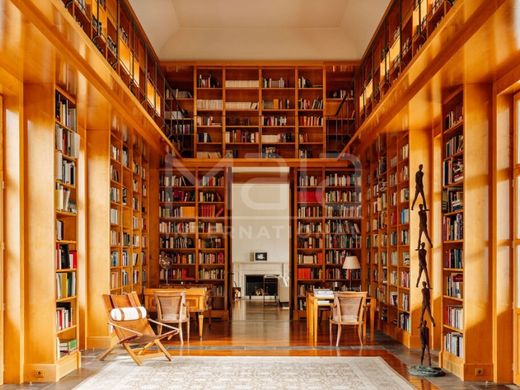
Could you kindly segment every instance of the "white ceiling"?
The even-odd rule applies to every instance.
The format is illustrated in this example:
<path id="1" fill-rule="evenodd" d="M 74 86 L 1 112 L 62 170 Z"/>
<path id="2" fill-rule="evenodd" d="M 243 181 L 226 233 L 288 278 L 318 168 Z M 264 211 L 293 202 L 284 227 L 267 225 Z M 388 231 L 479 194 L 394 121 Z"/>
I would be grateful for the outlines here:
<path id="1" fill-rule="evenodd" d="M 343 60 L 359 59 L 364 52 L 390 0 L 129 0 L 158 55 L 161 60 Z"/>

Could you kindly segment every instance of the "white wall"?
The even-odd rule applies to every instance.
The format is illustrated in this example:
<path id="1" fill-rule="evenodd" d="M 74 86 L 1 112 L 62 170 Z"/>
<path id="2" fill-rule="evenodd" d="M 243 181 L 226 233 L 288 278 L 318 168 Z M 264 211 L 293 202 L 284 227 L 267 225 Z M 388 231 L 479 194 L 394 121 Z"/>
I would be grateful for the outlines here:
<path id="1" fill-rule="evenodd" d="M 278 184 L 245 183 L 232 185 L 232 201 L 231 205 L 232 223 L 232 263 L 250 263 L 250 253 L 254 251 L 268 251 L 268 262 L 283 262 L 289 264 L 290 250 L 290 201 L 289 184 Z"/>

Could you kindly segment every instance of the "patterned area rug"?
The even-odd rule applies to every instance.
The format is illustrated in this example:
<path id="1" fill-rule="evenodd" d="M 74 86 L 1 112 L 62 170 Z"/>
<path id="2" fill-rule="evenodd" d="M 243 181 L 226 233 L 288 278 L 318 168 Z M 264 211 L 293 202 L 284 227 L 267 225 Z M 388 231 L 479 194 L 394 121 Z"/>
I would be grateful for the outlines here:
<path id="1" fill-rule="evenodd" d="M 128 358 L 119 358 L 114 362 L 109 364 L 98 373 L 81 383 L 76 389 L 87 390 L 109 389 L 114 390 L 140 389 L 144 390 L 161 389 L 351 389 L 362 390 L 366 389 L 409 390 L 414 388 L 399 375 L 380 357 L 198 357 L 174 357 L 173 362 L 157 359 L 146 360 L 142 366 L 137 366 Z"/>

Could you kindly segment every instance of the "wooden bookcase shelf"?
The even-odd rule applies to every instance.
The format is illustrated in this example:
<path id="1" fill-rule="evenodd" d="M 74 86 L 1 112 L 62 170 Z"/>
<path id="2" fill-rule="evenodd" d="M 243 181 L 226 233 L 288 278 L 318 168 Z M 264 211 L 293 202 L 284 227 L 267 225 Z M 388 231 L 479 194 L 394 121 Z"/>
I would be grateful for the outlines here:
<path id="1" fill-rule="evenodd" d="M 119 132 L 113 129 L 110 134 L 110 173 L 111 177 L 110 192 L 110 292 L 118 293 L 135 291 L 141 295 L 147 279 L 147 266 L 149 257 L 148 244 L 148 167 L 148 148 L 142 139 L 134 132 Z"/>
<path id="2" fill-rule="evenodd" d="M 358 291 L 361 287 L 361 271 L 344 271 L 342 267 L 344 258 L 349 255 L 361 256 L 361 232 L 360 228 L 361 208 L 361 172 L 352 167 L 332 169 L 327 168 L 305 169 L 295 169 L 294 174 L 294 202 L 293 271 L 294 276 L 293 305 L 293 314 L 295 318 L 305 317 L 306 293 L 316 288 L 328 288 L 339 290 L 352 287 Z"/>
<path id="3" fill-rule="evenodd" d="M 365 261 L 363 265 L 363 285 L 368 291 L 370 296 L 376 298 L 380 329 L 409 347 L 417 345 L 418 332 L 412 325 L 413 314 L 418 292 L 413 284 L 411 264 L 410 225 L 409 131 L 389 133 L 379 136 L 375 143 L 367 148 L 363 162 L 364 170 L 364 196 L 363 257 Z"/>
<path id="4" fill-rule="evenodd" d="M 229 317 L 228 306 L 228 200 L 228 171 L 224 169 L 192 169 L 178 168 L 171 163 L 169 158 L 165 158 L 160 171 L 159 212 L 159 257 L 169 257 L 172 262 L 171 267 L 160 269 L 159 284 L 164 286 L 178 284 L 201 284 L 211 286 L 213 297 L 213 306 L 212 315 L 225 319 Z"/>
<path id="5" fill-rule="evenodd" d="M 420 51 L 424 44 L 433 33 L 452 7 L 451 2 L 447 0 L 393 0 L 390 4 L 377 31 L 370 45 L 361 61 L 361 65 L 356 74 L 356 82 L 359 87 L 358 93 L 359 125 L 366 119 L 411 62 Z"/>
<path id="6" fill-rule="evenodd" d="M 442 287 L 441 330 L 442 338 L 440 358 L 440 365 L 465 380 L 485 379 L 492 376 L 490 328 L 489 322 L 481 319 L 490 319 L 489 301 L 490 295 L 480 287 L 488 283 L 487 262 L 487 232 L 481 228 L 488 220 L 478 211 L 486 207 L 488 192 L 486 177 L 487 159 L 481 155 L 487 146 L 487 121 L 482 119 L 486 113 L 479 109 L 479 104 L 487 99 L 488 91 L 477 85 L 465 85 L 450 92 L 443 100 L 442 113 L 441 173 L 442 183 Z M 445 7 L 444 2 L 439 2 L 438 8 Z M 477 369 L 483 371 L 477 377 Z M 441 8 L 438 13 L 444 12 Z"/>
<path id="7" fill-rule="evenodd" d="M 126 0 L 63 0 L 64 5 L 88 37 L 92 41 L 108 64 L 114 69 L 127 87 L 143 106 L 159 127 L 164 128 L 165 94 L 166 82 L 157 58 L 130 6 Z"/>
<path id="8" fill-rule="evenodd" d="M 165 115 L 169 138 L 174 142 L 183 157 L 191 157 L 217 159 L 222 157 L 231 158 L 321 158 L 325 152 L 336 155 L 348 141 L 355 128 L 354 72 L 355 66 L 351 64 L 338 65 L 294 66 L 281 67 L 273 66 L 192 66 L 182 65 L 167 73 L 168 82 L 176 89 L 171 88 L 166 93 L 168 103 Z M 350 97 L 343 101 L 345 94 Z M 329 75 L 331 81 L 326 85 Z M 181 100 L 174 96 L 183 96 Z"/>

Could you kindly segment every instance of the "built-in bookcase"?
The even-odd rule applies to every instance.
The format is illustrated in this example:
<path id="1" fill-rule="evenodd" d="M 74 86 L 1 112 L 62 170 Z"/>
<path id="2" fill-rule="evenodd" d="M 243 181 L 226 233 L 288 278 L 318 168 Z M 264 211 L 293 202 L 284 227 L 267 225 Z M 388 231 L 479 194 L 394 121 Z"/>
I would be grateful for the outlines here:
<path id="1" fill-rule="evenodd" d="M 321 158 L 326 151 L 336 155 L 345 145 L 354 129 L 355 120 L 354 87 L 353 82 L 355 65 L 351 64 L 304 66 L 295 65 L 282 67 L 274 66 L 188 66 L 184 64 L 168 72 L 167 76 L 172 86 L 166 93 L 166 111 L 165 115 L 169 137 L 184 157 L 191 157 L 217 159 L 222 157 L 231 158 Z"/>
<path id="2" fill-rule="evenodd" d="M 77 205 L 78 173 L 78 162 L 80 147 L 80 138 L 77 132 L 77 112 L 75 99 L 64 90 L 56 87 L 55 98 L 55 214 L 56 222 L 55 226 L 56 252 L 55 260 L 56 278 L 55 290 L 56 306 L 56 342 L 55 353 L 57 362 L 79 353 L 78 344 L 79 331 L 78 326 L 79 313 L 78 292 L 78 276 L 77 225 L 78 209 Z"/>
<path id="3" fill-rule="evenodd" d="M 228 305 L 227 301 L 228 291 L 228 174 L 226 169 L 188 169 L 174 166 L 167 157 L 162 165 L 159 181 L 159 250 L 160 266 L 159 283 L 163 285 L 184 284 L 200 284 L 210 286 L 213 294 L 213 315 L 223 318 L 228 318 Z M 161 259 L 168 258 L 171 264 L 165 267 Z"/>
<path id="4" fill-rule="evenodd" d="M 128 131 L 120 132 L 112 130 L 110 136 L 110 288 L 113 293 L 136 291 L 140 295 L 147 280 L 148 244 L 148 150 L 146 145 L 136 133 Z"/>
<path id="5" fill-rule="evenodd" d="M 417 292 L 412 285 L 410 230 L 410 197 L 409 138 L 408 131 L 392 132 L 379 136 L 375 142 L 366 149 L 363 159 L 364 175 L 364 195 L 363 254 L 364 261 L 363 284 L 371 297 L 376 297 L 380 329 L 408 346 L 415 345 L 417 341 L 417 329 L 413 328 L 412 320 L 414 308 L 412 303 L 417 303 Z"/>
<path id="6" fill-rule="evenodd" d="M 361 172 L 353 167 L 350 168 L 322 168 L 296 169 L 294 173 L 294 201 L 293 271 L 294 275 L 293 310 L 295 318 L 305 317 L 306 294 L 316 288 L 329 288 L 335 290 L 351 288 L 357 290 L 361 289 L 361 270 L 343 270 L 342 266 L 346 256 L 355 255 L 361 260 Z"/>

